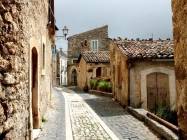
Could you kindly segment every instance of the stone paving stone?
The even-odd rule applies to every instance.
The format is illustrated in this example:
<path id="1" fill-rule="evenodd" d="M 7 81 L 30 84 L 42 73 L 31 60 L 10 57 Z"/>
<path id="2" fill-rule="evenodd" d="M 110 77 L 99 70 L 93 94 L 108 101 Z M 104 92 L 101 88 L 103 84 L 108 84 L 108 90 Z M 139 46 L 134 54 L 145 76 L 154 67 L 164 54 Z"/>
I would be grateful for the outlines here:
<path id="1" fill-rule="evenodd" d="M 103 121 L 114 133 L 120 140 L 158 140 L 162 138 L 155 132 L 150 129 L 142 122 L 135 118 L 131 115 L 125 110 L 116 102 L 109 97 L 106 97 L 83 92 L 83 91 L 77 88 L 72 88 L 70 89 L 74 91 L 79 94 L 78 95 L 82 97 L 85 101 L 95 112 Z"/>
<path id="2" fill-rule="evenodd" d="M 42 123 L 42 131 L 41 131 L 37 140 L 65 140 L 66 138 L 66 134 L 65 117 L 65 101 L 63 96 L 61 92 L 55 88 L 53 88 L 52 96 L 51 105 L 48 109 L 47 113 L 45 117 L 47 120 L 47 122 L 46 123 Z"/>
<path id="3" fill-rule="evenodd" d="M 97 139 L 105 140 L 103 139 L 111 140 L 111 139 L 107 133 L 103 128 L 101 125 L 89 110 L 87 107 L 85 102 L 83 101 L 81 97 L 76 94 L 74 96 L 76 97 L 67 97 L 71 95 L 67 94 L 66 93 L 65 97 L 68 103 L 70 116 L 71 123 L 72 127 L 72 131 L 73 139 L 76 140 L 90 140 L 94 139 L 99 140 Z"/>

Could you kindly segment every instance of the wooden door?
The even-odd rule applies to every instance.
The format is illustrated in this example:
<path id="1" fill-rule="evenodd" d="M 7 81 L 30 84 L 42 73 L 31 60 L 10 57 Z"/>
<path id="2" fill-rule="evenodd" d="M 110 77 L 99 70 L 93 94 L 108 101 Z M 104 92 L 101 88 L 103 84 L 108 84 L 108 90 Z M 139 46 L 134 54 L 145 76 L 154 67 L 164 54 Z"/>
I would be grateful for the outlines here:
<path id="1" fill-rule="evenodd" d="M 153 112 L 155 111 L 156 103 L 160 103 L 164 101 L 166 101 L 169 106 L 169 90 L 168 75 L 163 73 L 152 73 L 148 75 L 147 76 L 147 105 L 148 111 L 149 109 L 152 113 Z"/>
<path id="2" fill-rule="evenodd" d="M 157 102 L 160 103 L 164 101 L 165 100 L 168 105 L 170 105 L 169 98 L 169 89 L 168 76 L 167 74 L 159 73 L 158 72 L 157 80 L 157 84 L 158 94 L 157 98 L 158 96 Z"/>
<path id="3" fill-rule="evenodd" d="M 152 73 L 148 75 L 147 76 L 147 107 L 149 111 L 153 112 L 155 110 L 156 100 L 157 95 L 156 80 L 156 73 Z"/>
<path id="4" fill-rule="evenodd" d="M 96 71 L 96 77 L 101 77 L 101 67 L 98 67 Z"/>

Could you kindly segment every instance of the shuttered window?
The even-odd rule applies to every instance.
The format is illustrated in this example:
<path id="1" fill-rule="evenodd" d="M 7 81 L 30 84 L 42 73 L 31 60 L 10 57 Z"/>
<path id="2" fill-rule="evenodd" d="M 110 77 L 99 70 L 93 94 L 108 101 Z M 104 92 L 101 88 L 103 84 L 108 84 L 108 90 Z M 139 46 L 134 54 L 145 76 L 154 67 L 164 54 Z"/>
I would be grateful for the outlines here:
<path id="1" fill-rule="evenodd" d="M 91 50 L 94 51 L 98 51 L 98 40 L 92 40 L 91 43 Z"/>

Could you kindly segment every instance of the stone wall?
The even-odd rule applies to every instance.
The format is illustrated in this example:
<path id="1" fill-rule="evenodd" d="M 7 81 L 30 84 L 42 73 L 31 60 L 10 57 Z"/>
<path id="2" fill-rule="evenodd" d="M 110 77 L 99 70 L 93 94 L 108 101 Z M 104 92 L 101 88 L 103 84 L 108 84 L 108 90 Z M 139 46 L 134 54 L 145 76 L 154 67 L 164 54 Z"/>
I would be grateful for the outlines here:
<path id="1" fill-rule="evenodd" d="M 32 133 L 33 119 L 31 107 L 32 107 L 32 89 L 31 91 L 32 83 L 31 79 L 32 67 L 32 60 L 32 54 L 31 50 L 35 47 L 37 58 L 33 58 L 33 59 L 38 60 L 37 67 L 37 75 L 36 79 L 38 86 L 37 97 L 33 100 L 37 99 L 36 103 L 38 104 L 38 120 L 38 125 L 41 120 L 41 116 L 45 115 L 47 108 L 50 95 L 51 88 L 50 84 L 51 66 L 51 43 L 48 36 L 48 31 L 47 27 L 48 19 L 48 5 L 47 1 L 43 0 L 39 1 L 35 0 L 21 0 L 17 1 L 11 0 L 9 1 L 5 0 L 0 1 L 0 54 L 1 52 L 0 61 L 0 126 L 0 139 L 11 140 L 17 139 L 21 140 L 26 139 L 32 139 Z M 43 59 L 42 48 L 44 43 L 46 47 L 45 55 L 47 56 L 45 63 L 45 69 L 42 68 L 43 64 L 42 57 Z"/>
<path id="2" fill-rule="evenodd" d="M 81 46 L 81 42 L 85 40 L 87 40 L 90 44 L 91 40 L 98 40 L 99 42 L 98 46 L 99 50 L 97 51 L 105 51 L 109 50 L 108 32 L 108 27 L 106 24 L 105 26 L 91 30 L 78 34 L 68 37 L 68 64 L 72 64 L 71 62 L 71 58 L 78 58 L 80 53 L 81 53 L 82 48 Z"/>
<path id="3" fill-rule="evenodd" d="M 187 85 L 187 72 L 186 74 L 187 68 L 186 66 L 187 62 L 187 56 L 186 58 L 187 52 L 187 40 L 186 42 L 187 36 L 187 28 L 186 30 L 187 20 L 186 16 L 187 12 L 187 4 L 185 0 L 172 0 L 172 6 L 173 18 L 172 16 L 173 24 L 173 30 L 174 46 L 175 64 L 176 80 L 177 94 L 178 122 L 180 130 L 179 136 L 181 140 L 187 139 L 187 93 L 187 89 L 186 91 Z"/>
<path id="4" fill-rule="evenodd" d="M 159 72 L 167 74 L 169 78 L 170 103 L 172 105 L 172 109 L 175 109 L 176 101 L 175 77 L 174 70 L 174 62 L 172 61 L 163 62 L 143 61 L 135 62 L 137 61 L 128 61 L 127 59 L 121 51 L 119 51 L 113 42 L 111 42 L 110 47 L 110 64 L 111 74 L 112 90 L 114 98 L 121 104 L 124 106 L 128 106 L 129 105 L 133 107 L 136 107 L 140 102 L 144 102 L 142 108 L 147 109 L 147 84 L 146 75 L 147 75 L 154 72 Z"/>
<path id="5" fill-rule="evenodd" d="M 88 85 L 90 88 L 90 84 L 89 82 L 92 76 L 92 78 L 95 78 L 96 76 L 96 71 L 98 67 L 101 67 L 101 74 L 103 74 L 103 69 L 107 69 L 107 75 L 110 75 L 110 64 L 108 63 L 86 63 L 86 62 L 82 57 L 80 61 L 78 64 L 67 67 L 70 69 L 67 71 L 71 71 L 76 70 L 77 74 L 77 86 L 82 89 L 83 89 L 83 86 L 84 88 L 86 81 Z M 68 76 L 68 83 L 69 81 L 68 85 L 72 85 L 72 77 L 71 72 Z M 88 70 L 89 70 L 92 69 L 92 72 L 88 72 Z"/>
<path id="6" fill-rule="evenodd" d="M 89 46 L 88 51 L 90 50 L 90 46 L 92 45 L 89 45 L 91 41 L 91 40 L 95 40 L 95 39 L 99 41 L 98 51 L 104 51 L 109 50 L 109 42 L 110 44 L 108 37 L 108 27 L 107 25 L 105 26 L 91 30 L 78 34 L 74 35 L 70 37 L 68 37 L 68 55 L 67 53 L 68 60 L 67 64 L 68 85 L 71 85 L 72 82 L 71 77 L 72 71 L 74 68 L 77 72 L 78 67 L 77 66 L 79 65 L 71 63 L 73 60 L 77 60 L 81 52 L 84 51 L 85 48 L 82 48 L 81 42 L 85 40 L 89 41 L 87 45 Z"/>
<path id="7" fill-rule="evenodd" d="M 94 78 L 96 77 L 96 72 L 97 68 L 101 67 L 101 76 L 103 76 L 103 69 L 107 69 L 107 75 L 111 74 L 110 73 L 110 64 L 108 63 L 96 63 L 98 64 L 92 63 L 85 63 L 87 62 L 83 59 L 85 58 L 81 58 L 80 62 L 78 63 L 78 67 L 77 71 L 78 69 L 77 85 L 79 88 L 84 89 L 82 88 L 86 85 L 84 84 L 87 83 L 90 89 L 90 81 L 91 77 Z M 91 72 L 87 72 L 91 69 L 92 70 Z"/>
<path id="8" fill-rule="evenodd" d="M 170 105 L 172 105 L 172 109 L 175 109 L 176 99 L 175 79 L 174 68 L 174 63 L 173 61 L 165 62 L 154 62 L 150 61 L 152 62 L 137 62 L 131 63 L 130 76 L 130 104 L 132 107 L 136 107 L 140 102 L 143 102 L 142 107 L 145 109 L 147 109 L 147 81 L 146 76 L 151 73 L 157 72 L 160 73 L 164 73 L 168 75 L 169 89 L 170 101 Z"/>
<path id="9" fill-rule="evenodd" d="M 112 89 L 113 97 L 123 106 L 128 106 L 129 103 L 128 98 L 128 85 L 129 87 L 128 78 L 128 68 L 127 63 L 125 58 L 117 48 L 116 50 L 115 44 L 112 42 L 111 41 L 110 48 L 110 61 L 111 79 Z M 119 75 L 120 81 L 121 82 L 118 82 L 118 71 L 120 71 L 120 77 Z M 120 70 L 118 70 L 118 68 L 120 65 Z"/>

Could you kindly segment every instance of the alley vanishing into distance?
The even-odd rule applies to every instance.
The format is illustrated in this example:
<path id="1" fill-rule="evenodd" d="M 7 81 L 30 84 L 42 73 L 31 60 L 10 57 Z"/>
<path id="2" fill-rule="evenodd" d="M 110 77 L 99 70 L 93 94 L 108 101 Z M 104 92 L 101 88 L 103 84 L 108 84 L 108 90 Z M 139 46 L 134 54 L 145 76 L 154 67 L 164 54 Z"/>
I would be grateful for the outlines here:
<path id="1" fill-rule="evenodd" d="M 107 97 L 84 92 L 76 87 L 54 87 L 53 90 L 50 108 L 48 110 L 46 117 L 47 122 L 42 123 L 41 130 L 42 130 L 39 134 L 37 140 L 78 140 L 119 140 L 117 139 L 124 140 L 156 140 L 161 138 L 157 133 L 153 131 L 149 128 L 142 122 L 138 120 L 131 115 L 124 109 L 115 101 L 111 97 Z"/>

